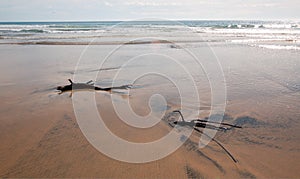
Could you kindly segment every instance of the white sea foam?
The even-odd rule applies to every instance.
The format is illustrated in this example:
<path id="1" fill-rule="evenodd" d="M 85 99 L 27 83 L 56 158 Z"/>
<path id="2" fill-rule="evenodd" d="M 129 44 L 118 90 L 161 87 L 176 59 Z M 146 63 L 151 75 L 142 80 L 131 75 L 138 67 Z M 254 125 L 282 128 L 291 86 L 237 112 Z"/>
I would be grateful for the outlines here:
<path id="1" fill-rule="evenodd" d="M 248 43 L 263 42 L 291 42 L 295 43 L 299 40 L 295 39 L 293 39 L 287 38 L 289 39 L 281 38 L 274 39 L 270 38 L 266 38 L 268 39 L 239 39 L 231 40 L 227 40 L 227 42 L 238 43 Z"/>
<path id="2" fill-rule="evenodd" d="M 212 33 L 225 34 L 295 34 L 300 35 L 300 29 L 257 29 L 253 28 L 249 29 L 223 29 L 205 28 L 198 28 L 197 31 L 200 32 Z"/>
<path id="3" fill-rule="evenodd" d="M 280 50 L 300 50 L 300 47 L 298 46 L 282 45 L 257 45 L 258 47 L 263 48 L 269 49 Z"/>

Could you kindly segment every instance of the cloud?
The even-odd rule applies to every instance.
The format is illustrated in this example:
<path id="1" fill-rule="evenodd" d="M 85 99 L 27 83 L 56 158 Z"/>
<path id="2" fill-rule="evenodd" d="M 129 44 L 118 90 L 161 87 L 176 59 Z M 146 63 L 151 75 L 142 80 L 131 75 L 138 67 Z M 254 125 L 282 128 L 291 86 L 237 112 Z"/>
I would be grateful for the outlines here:
<path id="1" fill-rule="evenodd" d="M 239 5 L 240 7 L 251 8 L 267 7 L 279 7 L 282 5 L 279 3 L 257 3 L 251 4 L 247 3 L 244 3 Z"/>
<path id="2" fill-rule="evenodd" d="M 54 20 L 125 20 L 152 17 L 166 19 L 300 19 L 300 0 L 251 0 L 247 1 L 241 0 L 184 0 L 130 0 L 126 1 L 122 0 L 39 0 L 0 0 L 0 21 L 18 21 L 45 20 L 49 21 Z"/>
<path id="3" fill-rule="evenodd" d="M 124 5 L 135 6 L 180 6 L 184 4 L 180 2 L 169 2 L 163 1 L 165 2 L 157 1 L 144 1 L 139 0 L 135 1 L 128 1 L 124 2 Z"/>
<path id="4" fill-rule="evenodd" d="M 104 0 L 104 5 L 112 7 L 114 5 L 112 3 L 105 1 Z"/>

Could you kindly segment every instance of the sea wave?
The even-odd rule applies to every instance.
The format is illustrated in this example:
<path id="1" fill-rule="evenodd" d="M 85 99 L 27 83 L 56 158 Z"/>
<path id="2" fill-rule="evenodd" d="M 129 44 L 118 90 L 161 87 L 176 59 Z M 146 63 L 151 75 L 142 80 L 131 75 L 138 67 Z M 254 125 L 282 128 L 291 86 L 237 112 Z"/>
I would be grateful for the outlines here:
<path id="1" fill-rule="evenodd" d="M 263 42 L 291 42 L 295 43 L 300 40 L 294 39 L 278 38 L 268 38 L 266 39 L 239 39 L 231 40 L 227 40 L 227 42 L 238 43 L 248 43 Z"/>
<path id="2" fill-rule="evenodd" d="M 101 38 L 102 41 L 117 41 L 121 38 L 137 38 L 146 34 L 150 37 L 170 37 L 178 41 L 193 42 L 188 36 L 191 32 L 198 34 L 210 43 L 215 41 L 246 44 L 251 45 L 255 44 L 264 45 L 261 43 L 275 45 L 289 45 L 281 48 L 290 48 L 299 49 L 290 46 L 299 44 L 300 38 L 300 22 L 276 21 L 181 21 L 177 22 L 171 21 L 137 21 L 127 22 L 113 21 L 111 22 L 18 22 L 0 23 L 0 36 L 1 44 L 17 43 L 26 44 L 62 44 L 67 45 L 72 44 L 76 45 L 81 44 L 87 44 L 84 42 L 89 42 L 91 38 Z M 183 40 L 178 38 L 183 34 L 188 34 Z M 265 48 L 275 48 L 279 49 L 279 47 L 266 46 Z"/>
<path id="3" fill-rule="evenodd" d="M 299 46 L 283 45 L 257 45 L 258 47 L 263 48 L 277 50 L 300 50 L 300 47 Z"/>
<path id="4" fill-rule="evenodd" d="M 36 31 L 37 33 L 44 32 L 46 33 L 54 31 L 55 32 L 91 31 L 100 30 L 107 30 L 115 26 L 120 26 L 126 29 L 138 28 L 143 29 L 171 29 L 169 30 L 180 29 L 186 26 L 194 29 L 203 30 L 217 30 L 221 32 L 225 30 L 241 30 L 250 29 L 265 30 L 263 29 L 272 30 L 290 30 L 288 29 L 296 30 L 300 30 L 300 26 L 299 22 L 263 21 L 180 21 L 176 22 L 164 21 L 139 21 L 125 22 L 113 21 L 111 22 L 40 22 L 36 22 L 12 23 L 6 23 L 0 22 L 0 30 L 13 31 L 11 32 L 26 31 Z"/>
<path id="5" fill-rule="evenodd" d="M 198 32 L 222 34 L 280 34 L 293 34 L 300 35 L 300 29 L 247 29 L 249 28 L 241 29 L 222 29 L 204 28 L 197 28 L 196 31 Z"/>

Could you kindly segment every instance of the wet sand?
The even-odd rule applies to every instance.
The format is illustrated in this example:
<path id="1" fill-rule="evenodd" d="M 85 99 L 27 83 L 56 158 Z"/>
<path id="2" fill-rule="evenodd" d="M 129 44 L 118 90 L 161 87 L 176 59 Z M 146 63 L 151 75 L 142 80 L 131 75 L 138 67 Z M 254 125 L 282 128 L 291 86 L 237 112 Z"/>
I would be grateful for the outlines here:
<path id="1" fill-rule="evenodd" d="M 67 79 L 72 77 L 72 72 L 84 46 L 28 45 L 16 45 L 0 46 L 1 56 L 0 97 L 1 97 L 0 110 L 0 177 L 25 178 L 29 177 L 38 178 L 90 177 L 111 178 L 299 178 L 300 145 L 299 120 L 300 116 L 299 79 L 299 52 L 291 51 L 277 51 L 244 46 L 211 44 L 223 67 L 227 86 L 226 122 L 237 123 L 243 126 L 243 130 L 235 129 L 223 133 L 218 131 L 216 138 L 224 144 L 237 159 L 238 163 L 232 162 L 224 152 L 215 143 L 211 143 L 203 149 L 198 148 L 199 135 L 194 134 L 175 152 L 163 159 L 145 164 L 133 164 L 117 161 L 104 155 L 91 146 L 82 133 L 78 125 L 73 111 L 72 100 L 67 92 L 59 96 L 54 90 L 56 86 L 65 84 Z M 170 131 L 169 126 L 162 122 L 148 129 L 139 129 L 131 127 L 121 122 L 113 110 L 109 93 L 96 93 L 97 105 L 106 124 L 115 134 L 127 140 L 137 142 L 144 142 L 156 140 Z M 178 104 L 177 94 L 172 85 L 158 80 L 153 77 L 152 80 L 142 79 L 135 84 L 137 88 L 131 89 L 129 98 L 133 108 L 137 114 L 144 115 L 149 112 L 148 99 L 153 93 L 166 91 L 168 106 L 167 113 L 177 108 Z M 206 81 L 201 79 L 199 83 L 202 100 L 201 116 L 206 116 L 209 109 L 204 107 L 209 104 L 209 90 L 206 86 Z M 90 55 L 96 59 L 101 58 L 107 51 L 111 50 L 111 46 L 94 46 Z M 100 79 L 109 79 L 112 72 L 106 71 Z M 190 50 L 201 51 L 201 44 L 196 44 Z M 92 55 L 100 50 L 104 53 L 96 57 Z M 86 71 L 96 70 L 86 66 L 81 68 Z M 131 68 L 135 70 L 144 70 L 142 66 Z M 115 67 L 120 64 L 109 64 Z M 166 50 L 179 50 L 170 48 Z"/>

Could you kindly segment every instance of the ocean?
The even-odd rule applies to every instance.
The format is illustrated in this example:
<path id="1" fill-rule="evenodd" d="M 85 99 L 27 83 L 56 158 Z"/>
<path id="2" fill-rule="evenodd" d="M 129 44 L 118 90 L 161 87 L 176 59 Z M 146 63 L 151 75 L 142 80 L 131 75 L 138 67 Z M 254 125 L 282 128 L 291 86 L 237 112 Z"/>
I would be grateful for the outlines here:
<path id="1" fill-rule="evenodd" d="M 55 44 L 59 43 L 67 45 L 74 43 L 77 45 L 84 44 L 88 44 L 92 41 L 100 44 L 104 42 L 109 43 L 126 43 L 130 37 L 138 38 L 142 36 L 155 37 L 174 37 L 169 40 L 179 43 L 187 40 L 175 38 L 182 35 L 192 36 L 196 35 L 201 37 L 202 41 L 213 42 L 223 42 L 233 44 L 247 45 L 261 48 L 265 48 L 277 50 L 300 50 L 300 22 L 294 21 L 221 21 L 205 21 L 127 21 L 123 22 L 119 21 L 79 22 L 0 22 L 0 44 Z"/>

